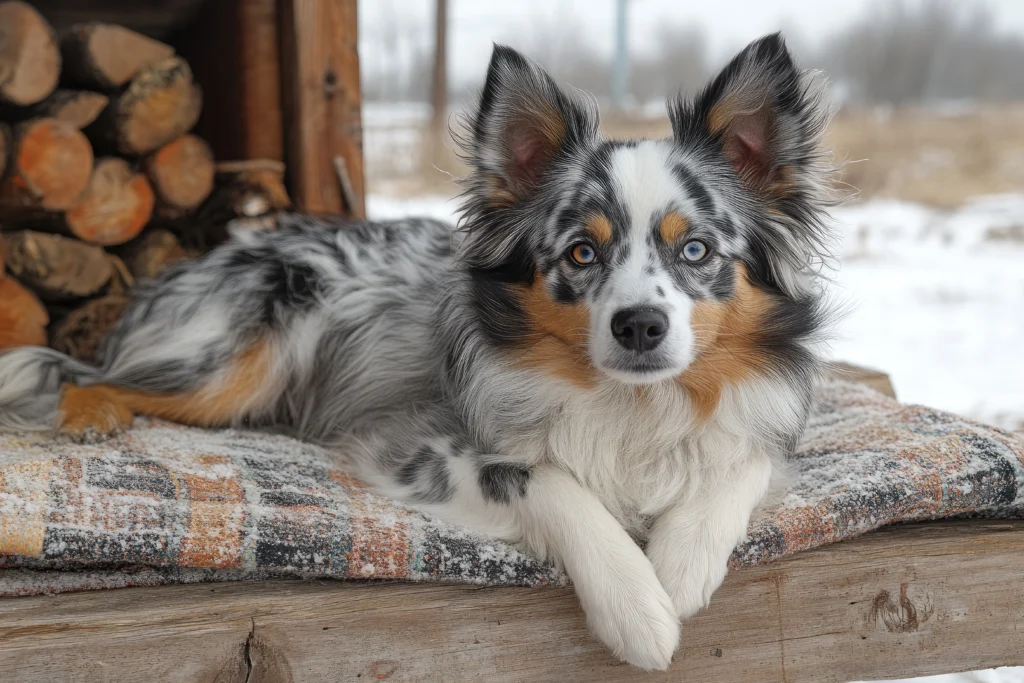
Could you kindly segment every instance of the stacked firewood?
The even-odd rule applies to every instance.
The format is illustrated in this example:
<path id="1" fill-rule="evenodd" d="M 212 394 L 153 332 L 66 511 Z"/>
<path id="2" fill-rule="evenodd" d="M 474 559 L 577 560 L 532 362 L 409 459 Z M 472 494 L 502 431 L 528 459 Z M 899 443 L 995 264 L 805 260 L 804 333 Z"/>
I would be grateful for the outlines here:
<path id="1" fill-rule="evenodd" d="M 101 338 L 117 320 L 136 281 L 153 277 L 173 262 L 201 253 L 225 237 L 225 225 L 234 218 L 262 218 L 290 205 L 283 183 L 284 164 L 266 159 L 216 163 L 208 143 L 190 133 L 202 111 L 202 95 L 188 64 L 169 46 L 118 25 L 95 23 L 76 26 L 59 36 L 31 5 L 18 1 L 0 2 L 0 270 L 0 349 L 25 344 L 47 344 L 83 359 L 92 359 Z M 273 224 L 261 219 L 256 228 Z"/>

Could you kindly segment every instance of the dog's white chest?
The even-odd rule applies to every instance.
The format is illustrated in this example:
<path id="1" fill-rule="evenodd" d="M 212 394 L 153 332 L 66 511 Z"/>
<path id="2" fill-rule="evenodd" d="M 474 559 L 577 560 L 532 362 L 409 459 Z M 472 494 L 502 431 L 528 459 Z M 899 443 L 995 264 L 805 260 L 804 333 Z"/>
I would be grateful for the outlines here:
<path id="1" fill-rule="evenodd" d="M 567 400 L 549 426 L 543 457 L 567 469 L 588 488 L 595 492 L 613 514 L 628 525 L 631 517 L 653 515 L 686 496 L 702 468 L 700 438 L 695 434 L 688 404 L 672 390 L 641 394 L 631 390 L 600 392 Z"/>
<path id="2" fill-rule="evenodd" d="M 767 396 L 762 382 L 727 389 L 716 412 L 706 420 L 698 419 L 686 393 L 672 382 L 636 392 L 632 389 L 581 394 L 564 401 L 561 409 L 550 423 L 542 458 L 564 467 L 600 498 L 609 510 L 627 526 L 634 526 L 638 519 L 656 514 L 691 497 L 699 488 L 728 485 L 729 472 L 735 472 L 753 458 L 777 458 L 762 436 L 769 429 L 792 430 L 801 418 L 801 407 L 785 386 L 772 386 Z"/>

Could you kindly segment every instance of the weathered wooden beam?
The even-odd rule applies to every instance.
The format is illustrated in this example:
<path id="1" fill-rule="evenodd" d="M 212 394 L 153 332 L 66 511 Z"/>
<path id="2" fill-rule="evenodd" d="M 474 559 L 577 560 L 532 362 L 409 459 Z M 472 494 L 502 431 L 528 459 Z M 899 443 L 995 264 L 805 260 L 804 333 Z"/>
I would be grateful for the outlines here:
<path id="1" fill-rule="evenodd" d="M 341 212 L 360 217 L 364 215 L 364 192 L 359 67 L 357 48 L 357 0 L 281 0 L 282 57 L 285 111 L 286 155 L 291 193 L 300 209 L 313 212 Z"/>
<path id="2" fill-rule="evenodd" d="M 760 683 L 824 683 L 942 673 L 1024 663 L 1024 641 L 1016 630 L 1024 618 L 1024 587 L 1015 570 L 1024 551 L 1024 521 L 961 521 L 890 527 L 853 540 L 798 554 L 764 567 L 736 571 L 729 576 L 707 610 L 684 624 L 682 647 L 669 672 L 646 674 L 616 661 L 586 630 L 583 616 L 570 589 L 481 588 L 443 585 L 280 581 L 126 589 L 0 600 L 0 669 L 13 680 L 29 683 L 58 680 L 126 682 L 141 680 L 186 681 L 336 681 L 341 680 L 545 682 L 580 681 L 611 682 L 750 681 Z"/>
<path id="3" fill-rule="evenodd" d="M 897 398 L 890 376 L 880 371 L 844 362 L 835 362 L 830 364 L 831 374 L 837 378 L 864 384 L 892 398 Z"/>
<path id="4" fill-rule="evenodd" d="M 205 106 L 195 132 L 210 143 L 217 159 L 269 159 L 283 161 L 285 157 L 281 81 L 279 14 L 278 0 L 220 0 L 206 3 L 194 21 L 178 35 L 177 49 L 190 61 L 197 82 L 202 86 L 205 94 Z"/>

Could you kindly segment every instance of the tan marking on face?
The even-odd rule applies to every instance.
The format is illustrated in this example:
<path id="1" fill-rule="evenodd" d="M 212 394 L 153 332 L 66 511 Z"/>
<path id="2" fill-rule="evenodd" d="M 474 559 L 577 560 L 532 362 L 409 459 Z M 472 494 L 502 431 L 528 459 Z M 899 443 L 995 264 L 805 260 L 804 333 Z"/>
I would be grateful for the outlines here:
<path id="1" fill-rule="evenodd" d="M 604 245 L 611 241 L 613 230 L 611 222 L 605 214 L 594 214 L 587 219 L 584 228 L 594 239 L 598 244 Z"/>
<path id="2" fill-rule="evenodd" d="M 257 408 L 262 407 L 268 398 L 271 351 L 269 343 L 262 339 L 237 357 L 222 378 L 190 392 L 163 394 L 103 385 L 84 387 L 65 385 L 59 407 L 58 432 L 80 436 L 91 430 L 103 436 L 130 426 L 133 414 L 149 415 L 185 424 L 208 427 L 223 426 Z"/>
<path id="3" fill-rule="evenodd" d="M 679 240 L 688 229 L 689 225 L 687 219 L 679 213 L 669 211 L 661 221 L 659 225 L 659 234 L 663 242 L 667 244 L 672 244 Z"/>
<path id="4" fill-rule="evenodd" d="M 685 371 L 677 377 L 677 382 L 687 390 L 701 419 L 708 419 L 717 407 L 724 384 L 736 384 L 766 366 L 768 361 L 760 344 L 759 332 L 773 308 L 771 296 L 751 285 L 744 265 L 736 264 L 736 289 L 734 299 L 722 302 L 703 301 L 695 304 L 691 317 L 691 325 L 694 330 L 698 356 Z"/>
<path id="5" fill-rule="evenodd" d="M 589 309 L 583 304 L 566 305 L 553 300 L 548 292 L 543 278 L 538 274 L 531 286 L 520 288 L 519 299 L 528 319 L 532 332 L 519 351 L 518 360 L 529 366 L 543 369 L 582 387 L 591 388 L 596 385 L 596 375 L 588 354 L 587 347 L 589 336 Z"/>

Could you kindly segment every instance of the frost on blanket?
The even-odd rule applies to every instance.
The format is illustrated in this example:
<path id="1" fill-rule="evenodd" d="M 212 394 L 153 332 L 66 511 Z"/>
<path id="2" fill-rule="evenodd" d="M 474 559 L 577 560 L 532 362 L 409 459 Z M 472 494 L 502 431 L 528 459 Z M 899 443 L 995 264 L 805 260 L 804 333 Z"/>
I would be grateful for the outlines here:
<path id="1" fill-rule="evenodd" d="M 120 586 L 287 577 L 377 578 L 503 585 L 559 584 L 567 581 L 561 573 L 506 544 L 482 538 L 372 494 L 345 473 L 325 450 L 280 436 L 232 430 L 209 431 L 140 419 L 135 429 L 102 444 L 76 445 L 39 435 L 0 433 L 0 595 L 24 595 Z M 760 564 L 794 552 L 842 540 L 892 522 L 973 514 L 1017 518 L 1024 510 L 1024 444 L 1009 433 L 925 407 L 902 405 L 860 385 L 831 381 L 820 386 L 818 406 L 793 462 L 796 478 L 780 503 L 754 515 L 747 542 L 734 553 L 733 567 Z"/>

